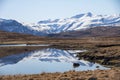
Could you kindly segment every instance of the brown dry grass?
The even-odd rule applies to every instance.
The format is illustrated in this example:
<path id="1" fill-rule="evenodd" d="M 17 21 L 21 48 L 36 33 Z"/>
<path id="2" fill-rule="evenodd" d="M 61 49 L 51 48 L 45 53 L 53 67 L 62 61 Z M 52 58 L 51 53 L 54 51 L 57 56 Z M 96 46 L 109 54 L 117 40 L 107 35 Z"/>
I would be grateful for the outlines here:
<path id="1" fill-rule="evenodd" d="M 106 65 L 110 67 L 117 66 L 115 67 L 120 67 L 120 46 L 114 46 L 110 47 L 103 47 L 92 49 L 89 50 L 89 51 L 81 53 L 77 55 L 80 59 L 82 58 L 90 61 L 99 63 L 103 65 Z"/>
<path id="2" fill-rule="evenodd" d="M 80 71 L 82 72 L 78 71 L 72 71 L 61 73 L 55 72 L 57 73 L 43 73 L 39 74 L 27 75 L 20 75 L 6 76 L 0 76 L 0 80 L 120 80 L 120 69 L 114 68 L 115 69 L 107 70 L 102 70 L 88 71 Z"/>

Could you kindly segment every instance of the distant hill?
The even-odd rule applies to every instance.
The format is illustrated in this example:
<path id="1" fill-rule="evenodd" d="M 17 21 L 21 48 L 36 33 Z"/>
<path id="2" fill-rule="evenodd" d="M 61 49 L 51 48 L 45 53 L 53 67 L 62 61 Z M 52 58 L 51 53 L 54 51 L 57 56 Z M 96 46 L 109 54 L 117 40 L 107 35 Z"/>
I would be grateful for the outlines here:
<path id="1" fill-rule="evenodd" d="M 23 34 L 11 32 L 0 31 L 0 42 L 11 41 L 29 41 L 33 40 L 33 41 L 37 40 L 41 40 L 45 38 L 44 37 L 36 36 L 25 34 Z"/>
<path id="2" fill-rule="evenodd" d="M 67 32 L 63 32 L 58 34 L 51 34 L 47 36 L 54 37 L 103 37 L 101 36 L 105 37 L 109 37 L 120 36 L 120 27 L 119 26 L 117 27 L 118 26 L 114 27 L 108 26 L 104 27 L 105 26 L 101 27 L 96 27 L 88 29 L 76 31 Z"/>

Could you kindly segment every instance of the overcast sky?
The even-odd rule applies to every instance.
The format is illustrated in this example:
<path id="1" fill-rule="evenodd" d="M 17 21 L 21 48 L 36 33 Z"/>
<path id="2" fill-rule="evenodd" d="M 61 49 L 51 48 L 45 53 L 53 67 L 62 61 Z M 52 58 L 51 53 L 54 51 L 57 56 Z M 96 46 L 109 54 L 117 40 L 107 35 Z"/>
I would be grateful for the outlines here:
<path id="1" fill-rule="evenodd" d="M 41 20 L 48 19 L 65 18 L 73 16 L 77 14 L 90 12 L 94 14 L 105 14 L 109 15 L 114 14 L 120 14 L 120 10 L 119 3 L 120 0 L 0 0 L 0 18 L 10 19 L 14 19 L 19 21 L 22 22 L 37 22 Z"/>

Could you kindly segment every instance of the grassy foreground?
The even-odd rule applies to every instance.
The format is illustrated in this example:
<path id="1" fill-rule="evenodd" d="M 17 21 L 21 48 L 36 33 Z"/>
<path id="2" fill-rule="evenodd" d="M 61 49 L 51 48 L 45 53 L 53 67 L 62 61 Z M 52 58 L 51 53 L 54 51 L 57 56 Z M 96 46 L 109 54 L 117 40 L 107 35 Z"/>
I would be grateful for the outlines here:
<path id="1" fill-rule="evenodd" d="M 30 75 L 21 75 L 7 76 L 0 76 L 0 80 L 120 80 L 120 69 L 112 69 L 108 70 L 102 70 L 88 71 L 80 71 L 82 72 L 78 71 L 72 71 L 61 73 L 55 72 L 57 73 L 45 73 Z"/>

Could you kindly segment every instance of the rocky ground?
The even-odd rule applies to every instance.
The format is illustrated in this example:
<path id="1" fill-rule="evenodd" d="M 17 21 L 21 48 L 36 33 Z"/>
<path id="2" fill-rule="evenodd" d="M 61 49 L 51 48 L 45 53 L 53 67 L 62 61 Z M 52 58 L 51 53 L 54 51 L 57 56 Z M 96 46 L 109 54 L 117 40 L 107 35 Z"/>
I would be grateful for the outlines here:
<path id="1" fill-rule="evenodd" d="M 120 46 L 113 46 L 111 47 L 101 47 L 94 49 L 88 50 L 87 52 L 83 52 L 77 55 L 79 58 L 80 59 L 84 59 L 90 61 L 99 63 L 103 65 L 106 65 L 110 67 L 120 67 Z"/>

